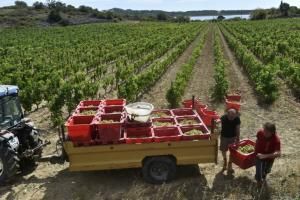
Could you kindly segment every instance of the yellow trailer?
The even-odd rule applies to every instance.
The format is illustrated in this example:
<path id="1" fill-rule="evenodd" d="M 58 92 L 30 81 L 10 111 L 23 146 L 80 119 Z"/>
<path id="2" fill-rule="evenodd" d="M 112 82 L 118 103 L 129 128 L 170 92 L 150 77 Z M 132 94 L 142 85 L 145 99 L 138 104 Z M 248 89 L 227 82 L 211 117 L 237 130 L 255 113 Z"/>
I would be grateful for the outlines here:
<path id="1" fill-rule="evenodd" d="M 78 171 L 101 170 L 132 168 L 142 168 L 143 179 L 151 183 L 160 183 L 169 181 L 175 177 L 176 173 L 176 165 L 186 165 L 202 163 L 217 163 L 218 149 L 218 134 L 212 134 L 210 139 L 189 141 L 164 142 L 158 143 L 128 144 L 105 145 L 91 146 L 74 147 L 73 143 L 69 141 L 63 142 L 64 149 L 69 160 L 69 167 L 70 171 Z"/>

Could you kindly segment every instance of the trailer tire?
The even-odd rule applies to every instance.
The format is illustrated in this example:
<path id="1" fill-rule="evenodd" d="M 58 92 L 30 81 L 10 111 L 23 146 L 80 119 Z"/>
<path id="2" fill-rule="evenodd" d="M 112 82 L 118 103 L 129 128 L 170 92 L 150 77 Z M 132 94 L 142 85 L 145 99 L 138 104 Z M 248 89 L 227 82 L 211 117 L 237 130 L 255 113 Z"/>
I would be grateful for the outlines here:
<path id="1" fill-rule="evenodd" d="M 18 170 L 19 166 L 19 160 L 14 150 L 13 150 L 9 147 L 5 146 L 2 144 L 0 144 L 0 182 L 1 184 L 9 181 L 14 177 Z"/>
<path id="2" fill-rule="evenodd" d="M 146 159 L 143 163 L 142 172 L 144 180 L 149 183 L 154 184 L 160 184 L 171 181 L 171 180 L 175 178 L 176 174 L 176 161 L 170 156 L 158 156 L 156 157 L 150 157 Z"/>

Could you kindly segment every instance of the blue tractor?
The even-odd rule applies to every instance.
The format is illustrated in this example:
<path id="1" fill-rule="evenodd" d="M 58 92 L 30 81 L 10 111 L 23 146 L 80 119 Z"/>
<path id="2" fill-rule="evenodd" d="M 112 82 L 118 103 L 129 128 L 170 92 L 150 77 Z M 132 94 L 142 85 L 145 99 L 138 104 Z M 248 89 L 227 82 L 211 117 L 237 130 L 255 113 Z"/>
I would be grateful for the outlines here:
<path id="1" fill-rule="evenodd" d="M 44 146 L 48 144 L 44 142 L 40 139 L 38 130 L 34 126 L 33 122 L 30 121 L 30 119 L 24 118 L 24 116 L 18 96 L 19 89 L 17 86 L 5 85 L 0 85 L 0 184 L 7 181 L 14 177 L 17 172 L 25 169 L 28 170 L 28 167 L 34 167 L 37 159 L 41 157 L 42 150 Z"/>

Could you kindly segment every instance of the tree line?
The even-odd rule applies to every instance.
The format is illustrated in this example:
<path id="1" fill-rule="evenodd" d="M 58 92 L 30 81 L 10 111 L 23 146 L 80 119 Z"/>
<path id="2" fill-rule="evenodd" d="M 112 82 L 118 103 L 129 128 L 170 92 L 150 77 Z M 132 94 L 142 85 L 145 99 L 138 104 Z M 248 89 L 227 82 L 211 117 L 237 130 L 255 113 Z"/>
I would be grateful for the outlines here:
<path id="1" fill-rule="evenodd" d="M 258 9 L 254 10 L 251 14 L 251 19 L 254 20 L 268 19 L 275 18 L 279 18 L 296 17 L 300 17 L 300 8 L 298 8 L 295 6 L 291 6 L 287 3 L 282 1 L 281 2 L 278 8 L 264 9 Z"/>

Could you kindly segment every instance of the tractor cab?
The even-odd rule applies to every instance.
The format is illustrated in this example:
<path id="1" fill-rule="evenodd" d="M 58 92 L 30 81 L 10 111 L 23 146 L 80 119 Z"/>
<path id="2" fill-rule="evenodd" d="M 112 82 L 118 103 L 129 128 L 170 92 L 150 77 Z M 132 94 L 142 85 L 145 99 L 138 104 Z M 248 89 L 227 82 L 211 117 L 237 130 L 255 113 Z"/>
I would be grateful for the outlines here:
<path id="1" fill-rule="evenodd" d="M 18 86 L 6 85 L 0 85 L 0 130 L 5 129 L 14 125 L 18 124 L 23 118 L 23 113 L 19 99 L 18 94 L 19 90 Z"/>

